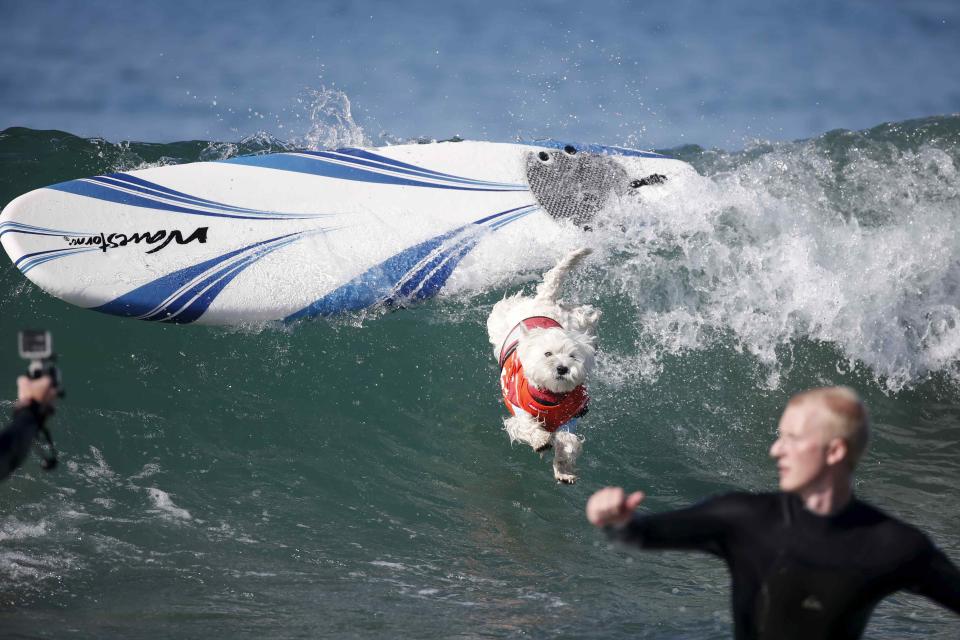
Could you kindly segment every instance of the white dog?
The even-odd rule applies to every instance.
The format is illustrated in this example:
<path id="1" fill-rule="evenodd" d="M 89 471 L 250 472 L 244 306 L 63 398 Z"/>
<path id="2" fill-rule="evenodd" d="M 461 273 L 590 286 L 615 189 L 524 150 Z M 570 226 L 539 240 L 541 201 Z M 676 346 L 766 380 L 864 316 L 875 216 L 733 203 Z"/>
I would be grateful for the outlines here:
<path id="1" fill-rule="evenodd" d="M 572 433 L 576 419 L 585 413 L 589 399 L 584 384 L 595 362 L 595 328 L 601 313 L 589 305 L 570 307 L 558 301 L 558 291 L 564 276 L 592 250 L 584 248 L 570 253 L 545 275 L 533 298 L 524 297 L 519 293 L 499 301 L 493 308 L 487 322 L 489 339 L 501 368 L 501 386 L 505 403 L 512 416 L 503 421 L 511 442 L 520 441 L 528 444 L 536 451 L 541 453 L 552 446 L 555 451 L 553 470 L 556 481 L 571 484 L 577 481 L 574 464 L 582 449 L 582 438 Z"/>

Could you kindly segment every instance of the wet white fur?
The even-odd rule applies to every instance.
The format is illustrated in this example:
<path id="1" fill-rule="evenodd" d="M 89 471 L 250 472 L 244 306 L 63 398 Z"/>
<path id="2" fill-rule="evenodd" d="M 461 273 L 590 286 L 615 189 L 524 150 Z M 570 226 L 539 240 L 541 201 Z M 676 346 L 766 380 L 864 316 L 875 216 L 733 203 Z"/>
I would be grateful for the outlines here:
<path id="1" fill-rule="evenodd" d="M 584 248 L 570 253 L 544 275 L 534 297 L 525 297 L 520 293 L 504 298 L 493 307 L 487 322 L 489 340 L 498 361 L 501 347 L 506 337 L 521 320 L 535 316 L 545 316 L 556 320 L 562 328 L 522 330 L 519 340 L 517 354 L 529 382 L 539 388 L 558 393 L 568 392 L 585 382 L 595 363 L 595 330 L 601 312 L 589 305 L 569 306 L 558 300 L 559 290 L 564 278 L 592 250 Z M 529 444 L 536 452 L 552 445 L 555 452 L 553 466 L 555 478 L 560 482 L 573 483 L 577 478 L 574 472 L 575 462 L 582 449 L 583 438 L 561 429 L 551 434 L 532 417 L 522 414 L 504 419 L 504 427 L 512 442 L 519 441 Z M 569 370 L 562 374 L 558 373 L 560 365 Z"/>

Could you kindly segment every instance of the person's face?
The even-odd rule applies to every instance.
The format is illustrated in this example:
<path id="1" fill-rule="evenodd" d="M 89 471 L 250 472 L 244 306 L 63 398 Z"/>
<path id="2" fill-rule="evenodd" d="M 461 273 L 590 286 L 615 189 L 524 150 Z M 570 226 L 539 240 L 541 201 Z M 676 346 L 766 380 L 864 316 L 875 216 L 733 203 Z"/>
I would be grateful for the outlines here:
<path id="1" fill-rule="evenodd" d="M 798 492 L 808 487 L 821 478 L 828 466 L 828 445 L 822 428 L 818 426 L 813 414 L 816 408 L 812 403 L 787 408 L 779 421 L 779 436 L 770 448 L 770 455 L 777 460 L 780 490 L 787 492 Z"/>

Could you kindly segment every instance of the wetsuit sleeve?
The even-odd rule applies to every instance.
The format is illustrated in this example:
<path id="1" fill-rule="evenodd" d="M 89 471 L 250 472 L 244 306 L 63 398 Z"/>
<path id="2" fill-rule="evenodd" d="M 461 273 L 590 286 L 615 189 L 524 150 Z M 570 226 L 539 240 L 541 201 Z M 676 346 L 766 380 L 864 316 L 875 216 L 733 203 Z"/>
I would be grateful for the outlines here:
<path id="1" fill-rule="evenodd" d="M 910 591 L 926 597 L 936 602 L 960 615 L 960 570 L 948 559 L 944 553 L 929 542 L 929 548 L 914 565 L 914 574 L 912 582 L 908 587 Z"/>
<path id="2" fill-rule="evenodd" d="M 0 433 L 0 480 L 4 479 L 20 466 L 23 461 L 29 454 L 31 445 L 42 423 L 36 404 L 32 404 L 29 406 L 15 410 L 12 423 Z"/>
<path id="3" fill-rule="evenodd" d="M 637 515 L 623 527 L 608 527 L 606 531 L 610 539 L 647 549 L 680 550 L 702 550 L 722 557 L 726 555 L 727 542 L 749 514 L 746 502 L 749 498 L 748 494 L 730 494 L 705 501 L 684 509 L 652 515 Z"/>

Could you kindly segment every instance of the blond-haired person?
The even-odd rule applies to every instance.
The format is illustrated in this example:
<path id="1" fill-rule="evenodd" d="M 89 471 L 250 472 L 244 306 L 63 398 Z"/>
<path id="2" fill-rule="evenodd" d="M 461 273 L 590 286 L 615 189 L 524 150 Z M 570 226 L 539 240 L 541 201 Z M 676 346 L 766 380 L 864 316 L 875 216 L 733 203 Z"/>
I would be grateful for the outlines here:
<path id="1" fill-rule="evenodd" d="M 859 639 L 877 602 L 900 589 L 919 593 L 960 614 L 960 571 L 919 530 L 887 515 L 852 495 L 853 472 L 867 445 L 869 430 L 867 411 L 854 391 L 843 386 L 809 390 L 790 399 L 779 423 L 779 435 L 769 451 L 778 466 L 780 492 L 763 494 L 735 493 L 713 498 L 683 510 L 651 515 L 633 513 L 645 495 L 640 491 L 628 495 L 619 487 L 602 488 L 589 499 L 586 509 L 589 522 L 605 529 L 611 538 L 647 549 L 703 550 L 725 559 L 731 574 L 735 634 L 737 639 Z"/>

